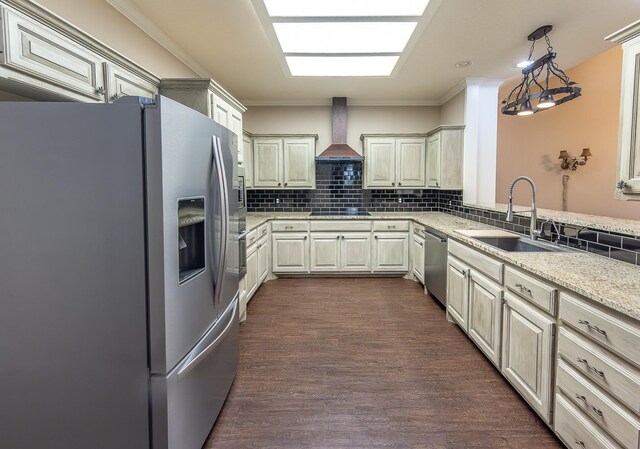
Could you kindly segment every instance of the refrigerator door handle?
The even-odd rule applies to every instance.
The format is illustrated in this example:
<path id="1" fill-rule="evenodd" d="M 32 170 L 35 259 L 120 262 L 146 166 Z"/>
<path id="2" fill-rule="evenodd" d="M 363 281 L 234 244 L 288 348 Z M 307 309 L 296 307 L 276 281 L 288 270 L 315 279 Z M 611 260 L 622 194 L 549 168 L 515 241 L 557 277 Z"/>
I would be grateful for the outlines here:
<path id="1" fill-rule="evenodd" d="M 209 344 L 193 358 L 189 360 L 183 367 L 181 367 L 177 374 L 178 380 L 183 378 L 193 369 L 205 359 L 207 355 L 213 351 L 224 339 L 231 329 L 236 315 L 237 314 L 238 300 L 235 299 L 232 313 L 230 315 L 229 320 L 224 329 L 214 341 Z"/>
<path id="2" fill-rule="evenodd" d="M 221 221 L 222 227 L 220 235 L 220 243 L 218 271 L 216 281 L 211 283 L 216 287 L 214 294 L 214 305 L 220 304 L 220 297 L 222 289 L 222 283 L 226 267 L 227 247 L 227 237 L 229 225 L 228 194 L 226 186 L 226 175 L 224 169 L 224 162 L 220 142 L 220 138 L 216 136 L 212 136 L 212 150 L 214 159 L 214 163 L 219 183 L 218 188 L 220 196 L 221 206 L 221 212 L 223 216 Z"/>

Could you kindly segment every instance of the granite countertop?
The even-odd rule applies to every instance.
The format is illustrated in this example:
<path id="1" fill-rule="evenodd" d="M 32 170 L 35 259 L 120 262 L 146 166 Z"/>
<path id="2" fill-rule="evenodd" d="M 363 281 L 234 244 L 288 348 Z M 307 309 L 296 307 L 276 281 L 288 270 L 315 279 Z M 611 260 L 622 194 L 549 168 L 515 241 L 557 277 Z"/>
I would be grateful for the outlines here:
<path id="1" fill-rule="evenodd" d="M 521 268 L 635 319 L 640 321 L 640 269 L 634 265 L 582 251 L 524 253 L 520 252 L 505 252 L 458 232 L 460 230 L 495 230 L 499 228 L 440 212 L 392 212 L 388 213 L 373 213 L 369 216 L 324 216 L 310 217 L 308 213 L 251 213 L 247 215 L 247 228 L 252 229 L 272 219 L 318 219 L 323 220 L 332 219 L 355 220 L 370 219 L 404 219 L 411 220 L 439 231 L 456 240 L 483 251 L 511 264 Z"/>
<path id="2" fill-rule="evenodd" d="M 593 229 L 630 235 L 640 238 L 640 221 L 635 220 L 592 215 L 563 211 L 543 209 L 537 209 L 538 218 L 543 220 L 548 219 L 579 227 L 587 227 Z M 464 203 L 463 206 L 471 207 L 505 213 L 507 209 L 507 205 L 498 203 L 490 203 L 470 204 Z M 514 212 L 525 211 L 531 210 L 531 206 L 514 206 Z M 526 212 L 522 216 L 530 216 Z"/>

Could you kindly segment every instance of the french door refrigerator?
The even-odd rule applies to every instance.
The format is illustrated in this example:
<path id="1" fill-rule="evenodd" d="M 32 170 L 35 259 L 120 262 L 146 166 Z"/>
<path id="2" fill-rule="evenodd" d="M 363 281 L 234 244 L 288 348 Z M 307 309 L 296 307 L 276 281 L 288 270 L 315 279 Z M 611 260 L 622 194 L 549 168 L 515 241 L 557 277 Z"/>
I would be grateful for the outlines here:
<path id="1" fill-rule="evenodd" d="M 162 96 L 152 100 L 130 97 L 109 105 L 58 103 L 0 103 L 0 446 L 15 449 L 53 448 L 182 449 L 201 448 L 223 404 L 235 376 L 238 362 L 238 252 L 236 159 L 237 137 L 205 116 Z"/>

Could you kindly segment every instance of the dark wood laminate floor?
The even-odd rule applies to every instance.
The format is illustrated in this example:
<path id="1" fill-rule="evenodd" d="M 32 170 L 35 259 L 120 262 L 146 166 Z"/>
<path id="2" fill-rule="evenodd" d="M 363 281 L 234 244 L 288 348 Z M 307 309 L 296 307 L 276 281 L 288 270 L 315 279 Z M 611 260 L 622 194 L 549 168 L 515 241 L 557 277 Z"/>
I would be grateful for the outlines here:
<path id="1" fill-rule="evenodd" d="M 240 368 L 226 404 L 204 447 L 217 449 L 264 448 L 345 448 L 558 448 L 562 445 L 459 329 L 445 320 L 444 311 L 413 282 L 401 279 L 282 279 L 265 283 L 249 304 L 248 319 L 241 325 Z"/>

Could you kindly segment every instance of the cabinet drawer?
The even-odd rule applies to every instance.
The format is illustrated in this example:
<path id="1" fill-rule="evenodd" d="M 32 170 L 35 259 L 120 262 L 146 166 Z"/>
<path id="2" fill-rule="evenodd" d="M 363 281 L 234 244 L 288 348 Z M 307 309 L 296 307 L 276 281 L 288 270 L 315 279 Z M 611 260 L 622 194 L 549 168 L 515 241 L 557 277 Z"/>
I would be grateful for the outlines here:
<path id="1" fill-rule="evenodd" d="M 560 326 L 558 345 L 558 353 L 584 375 L 632 409 L 635 413 L 640 413 L 640 371 L 630 364 L 609 353 L 605 350 L 563 326 Z"/>
<path id="2" fill-rule="evenodd" d="M 258 231 L 257 227 L 256 229 L 253 229 L 247 233 L 246 240 L 247 249 L 252 245 L 256 243 L 259 237 Z"/>
<path id="3" fill-rule="evenodd" d="M 569 447 L 573 449 L 620 449 L 621 447 L 612 440 L 586 415 L 561 394 L 556 393 L 556 410 L 554 430 Z"/>
<path id="4" fill-rule="evenodd" d="M 414 233 L 423 237 L 424 236 L 425 226 L 417 223 L 414 223 L 413 227 L 413 231 Z"/>
<path id="5" fill-rule="evenodd" d="M 260 239 L 268 235 L 268 228 L 269 224 L 267 223 L 266 223 L 262 225 L 257 229 L 258 238 Z"/>
<path id="6" fill-rule="evenodd" d="M 464 262 L 474 267 L 487 276 L 501 284 L 503 281 L 503 263 L 497 261 L 477 251 L 455 241 L 449 239 L 448 244 L 448 251 Z"/>
<path id="7" fill-rule="evenodd" d="M 392 232 L 395 231 L 409 231 L 409 221 L 373 221 L 373 230 L 376 231 Z"/>
<path id="8" fill-rule="evenodd" d="M 304 232 L 308 231 L 309 225 L 308 221 L 281 221 L 273 221 L 271 225 L 272 227 L 272 232 Z"/>
<path id="9" fill-rule="evenodd" d="M 557 288 L 540 281 L 520 271 L 510 267 L 505 267 L 505 286 L 511 291 L 519 296 L 536 305 L 545 311 L 555 316 L 556 312 L 556 308 Z"/>
<path id="10" fill-rule="evenodd" d="M 103 61 L 101 57 L 81 45 L 17 12 L 5 7 L 1 8 L 2 19 L 0 23 L 4 39 L 4 58 L 3 65 L 42 80 L 44 89 L 55 85 L 67 90 L 72 97 L 86 101 L 104 102 L 104 82 Z"/>
<path id="11" fill-rule="evenodd" d="M 640 421 L 631 414 L 627 409 L 569 365 L 564 360 L 559 360 L 556 382 L 558 387 L 588 416 L 627 448 L 632 449 L 638 449 L 640 438 Z"/>
<path id="12" fill-rule="evenodd" d="M 346 232 L 351 231 L 371 231 L 371 221 L 367 220 L 328 220 L 322 221 L 310 220 L 310 231 L 330 231 L 339 232 L 344 231 Z"/>
<path id="13" fill-rule="evenodd" d="M 617 317 L 611 313 L 596 307 L 581 299 L 561 292 L 560 299 L 560 319 L 604 346 L 621 355 L 636 365 L 640 366 L 640 325 Z"/>

